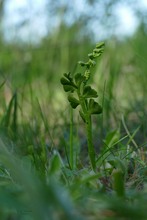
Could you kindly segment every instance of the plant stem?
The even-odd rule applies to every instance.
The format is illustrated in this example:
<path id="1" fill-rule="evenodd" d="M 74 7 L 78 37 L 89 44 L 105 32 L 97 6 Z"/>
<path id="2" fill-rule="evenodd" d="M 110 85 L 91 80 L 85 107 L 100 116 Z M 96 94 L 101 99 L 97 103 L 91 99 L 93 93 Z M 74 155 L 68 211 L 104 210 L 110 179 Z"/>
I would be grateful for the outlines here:
<path id="1" fill-rule="evenodd" d="M 95 151 L 93 143 L 92 132 L 92 128 L 91 115 L 87 115 L 86 120 L 86 126 L 87 138 L 88 148 L 88 152 L 90 159 L 91 165 L 93 169 L 94 171 L 96 167 L 95 155 Z"/>
<path id="2" fill-rule="evenodd" d="M 87 105 L 86 104 L 85 99 L 84 99 L 82 95 L 81 97 L 80 89 L 78 89 L 77 92 L 80 102 L 81 107 L 85 117 L 86 129 L 87 140 L 88 148 L 88 152 L 91 164 L 93 170 L 95 170 L 96 166 L 95 153 L 93 142 L 92 133 L 92 129 L 91 114 L 89 114 Z"/>
<path id="3" fill-rule="evenodd" d="M 72 170 L 74 165 L 74 160 L 73 155 L 74 157 L 73 148 L 73 110 L 71 106 L 70 109 L 70 166 Z"/>

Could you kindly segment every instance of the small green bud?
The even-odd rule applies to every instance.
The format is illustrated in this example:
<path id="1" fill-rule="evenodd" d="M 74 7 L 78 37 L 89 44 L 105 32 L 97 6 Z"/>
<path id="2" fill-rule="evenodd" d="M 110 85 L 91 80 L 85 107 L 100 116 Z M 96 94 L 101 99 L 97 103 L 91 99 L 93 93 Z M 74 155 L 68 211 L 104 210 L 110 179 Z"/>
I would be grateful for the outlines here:
<path id="1" fill-rule="evenodd" d="M 100 57 L 102 53 L 95 53 L 95 58 L 99 57 L 99 55 Z"/>
<path id="2" fill-rule="evenodd" d="M 80 61 L 77 63 L 83 67 L 85 67 L 89 68 L 90 66 L 90 65 L 89 61 L 85 63 L 86 62 Z"/>
<path id="3" fill-rule="evenodd" d="M 93 60 L 89 59 L 89 62 L 90 66 L 95 66 L 96 64 L 97 63 Z"/>
<path id="4" fill-rule="evenodd" d="M 95 58 L 94 57 L 93 53 L 89 53 L 91 54 L 88 54 L 88 56 L 91 60 Z"/>
<path id="5" fill-rule="evenodd" d="M 97 49 L 96 48 L 92 51 L 95 53 L 101 53 L 105 50 L 103 48 Z"/>
<path id="6" fill-rule="evenodd" d="M 103 42 L 98 43 L 96 44 L 96 48 L 101 48 L 105 46 L 105 43 Z"/>
<path id="7" fill-rule="evenodd" d="M 90 76 L 90 70 L 88 69 L 87 68 L 84 75 L 86 79 L 87 80 L 88 80 Z"/>
<path id="8" fill-rule="evenodd" d="M 86 63 L 82 61 L 79 61 L 78 64 L 82 66 L 86 66 Z"/>

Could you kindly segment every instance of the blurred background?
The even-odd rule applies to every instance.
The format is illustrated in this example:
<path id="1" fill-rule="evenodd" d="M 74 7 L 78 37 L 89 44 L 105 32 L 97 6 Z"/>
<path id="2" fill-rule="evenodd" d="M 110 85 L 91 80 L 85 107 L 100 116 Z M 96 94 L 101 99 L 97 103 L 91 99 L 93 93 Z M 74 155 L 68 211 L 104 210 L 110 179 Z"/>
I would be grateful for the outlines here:
<path id="1" fill-rule="evenodd" d="M 138 143 L 146 143 L 146 137 L 147 127 L 146 123 L 147 115 L 147 100 L 146 96 L 147 92 L 147 0 L 76 0 L 72 1 L 66 0 L 0 0 L 0 100 L 0 116 L 2 117 L 8 107 L 17 93 L 17 119 L 20 124 L 28 122 L 33 118 L 32 126 L 34 126 L 37 131 L 36 120 L 39 120 L 38 114 L 40 114 L 40 118 L 49 120 L 49 125 L 53 127 L 53 134 L 57 125 L 62 126 L 62 122 L 70 123 L 67 114 L 69 109 L 63 89 L 60 83 L 60 77 L 66 72 L 81 71 L 76 65 L 79 60 L 87 60 L 87 55 L 93 48 L 96 42 L 105 41 L 105 50 L 93 72 L 93 77 L 91 81 L 93 85 L 98 91 L 100 102 L 104 104 L 103 119 L 99 119 L 100 123 L 103 123 L 103 132 L 107 134 L 107 130 L 121 128 L 121 119 L 123 115 L 131 133 L 140 126 L 137 136 Z"/>

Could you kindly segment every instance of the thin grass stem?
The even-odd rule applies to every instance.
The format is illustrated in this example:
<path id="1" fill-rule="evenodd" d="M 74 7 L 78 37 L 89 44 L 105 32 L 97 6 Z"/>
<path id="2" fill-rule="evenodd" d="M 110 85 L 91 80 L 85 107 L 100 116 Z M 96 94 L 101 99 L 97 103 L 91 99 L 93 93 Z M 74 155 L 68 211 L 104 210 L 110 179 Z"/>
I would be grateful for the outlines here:
<path id="1" fill-rule="evenodd" d="M 74 151 L 73 146 L 73 110 L 71 106 L 70 109 L 70 166 L 72 170 L 74 167 L 74 154 L 73 149 Z"/>

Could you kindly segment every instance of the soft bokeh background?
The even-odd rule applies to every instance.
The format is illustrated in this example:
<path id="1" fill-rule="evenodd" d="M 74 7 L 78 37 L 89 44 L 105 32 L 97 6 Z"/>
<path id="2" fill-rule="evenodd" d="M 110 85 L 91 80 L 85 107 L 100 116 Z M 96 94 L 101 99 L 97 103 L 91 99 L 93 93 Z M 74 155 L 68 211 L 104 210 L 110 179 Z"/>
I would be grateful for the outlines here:
<path id="1" fill-rule="evenodd" d="M 74 71 L 77 67 L 77 71 L 82 70 L 75 64 L 80 60 L 86 60 L 88 54 L 92 49 L 96 42 L 103 40 L 106 44 L 105 51 L 94 71 L 93 80 L 93 84 L 98 91 L 101 103 L 104 95 L 104 103 L 103 122 L 104 130 L 118 128 L 120 125 L 122 114 L 126 117 L 130 131 L 132 131 L 140 125 L 140 134 L 137 139 L 146 142 L 146 135 L 147 127 L 145 122 L 147 115 L 146 107 L 147 103 L 146 98 L 147 86 L 147 2 L 144 0 L 87 0 L 76 0 L 72 1 L 64 0 L 55 1 L 51 0 L 0 0 L 0 65 L 1 101 L 0 112 L 2 116 L 13 97 L 17 93 L 18 111 L 18 120 L 20 124 L 26 122 L 26 118 L 30 123 L 30 118 L 39 118 L 38 114 L 46 118 L 54 129 L 58 125 L 62 126 L 62 122 L 68 122 L 68 104 L 66 100 L 66 96 L 60 84 L 60 78 L 64 72 Z M 34 119 L 32 123 L 36 123 Z"/>
<path id="2" fill-rule="evenodd" d="M 49 219 L 53 220 L 114 219 L 147 219 L 146 205 L 147 199 L 147 118 L 147 0 L 141 0 L 0 0 L 0 220 L 7 220 L 44 220 Z M 78 73 L 84 69 L 77 65 L 78 61 L 87 61 L 88 55 L 99 41 L 105 41 L 104 53 L 99 57 L 91 75 L 89 83 L 98 93 L 98 102 L 103 108 L 103 114 L 92 116 L 92 125 L 86 134 L 85 125 L 79 115 L 78 108 L 72 111 L 60 81 L 61 76 L 66 72 Z M 91 169 L 88 156 L 92 152 L 88 151 L 86 135 L 90 141 L 91 131 L 94 148 L 96 152 L 96 170 Z"/>

